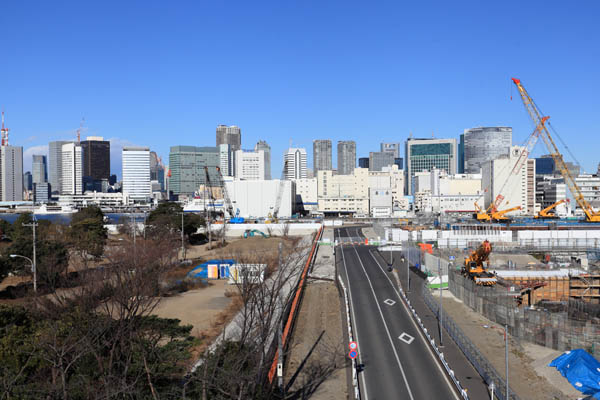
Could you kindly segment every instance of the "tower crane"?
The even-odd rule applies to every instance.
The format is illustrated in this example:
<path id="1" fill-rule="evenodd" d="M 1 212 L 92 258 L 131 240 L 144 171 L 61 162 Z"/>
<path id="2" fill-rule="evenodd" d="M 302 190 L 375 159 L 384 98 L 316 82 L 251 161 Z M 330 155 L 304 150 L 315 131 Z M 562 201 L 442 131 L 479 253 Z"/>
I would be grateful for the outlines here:
<path id="1" fill-rule="evenodd" d="M 587 222 L 600 222 L 600 212 L 594 210 L 588 201 L 584 197 L 580 189 L 571 173 L 568 169 L 562 155 L 544 123 L 544 117 L 528 93 L 523 86 L 520 80 L 516 78 L 512 78 L 513 83 L 516 85 L 524 105 L 528 113 L 534 124 L 542 126 L 540 134 L 551 156 L 574 197 L 576 202 L 585 214 Z"/>

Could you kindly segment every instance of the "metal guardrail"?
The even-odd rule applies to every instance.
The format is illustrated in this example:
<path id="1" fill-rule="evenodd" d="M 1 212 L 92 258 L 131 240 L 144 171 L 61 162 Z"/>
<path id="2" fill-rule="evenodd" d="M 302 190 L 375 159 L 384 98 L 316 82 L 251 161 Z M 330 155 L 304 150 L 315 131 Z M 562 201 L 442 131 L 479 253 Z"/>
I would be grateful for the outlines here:
<path id="1" fill-rule="evenodd" d="M 478 349 L 476 345 L 468 338 L 447 313 L 442 320 L 443 326 L 466 357 L 485 381 L 488 387 L 493 383 L 497 390 L 493 391 L 498 400 L 507 400 L 506 395 L 503 389 L 505 386 L 505 381 L 482 353 Z M 425 284 L 422 289 L 422 296 L 425 303 L 434 314 L 438 314 L 439 305 L 427 288 Z M 509 400 L 520 400 L 511 387 L 510 390 Z"/>
<path id="2" fill-rule="evenodd" d="M 398 283 L 398 286 L 401 296 L 408 307 L 420 328 L 427 338 L 431 347 L 437 356 L 456 387 L 461 397 L 465 400 L 469 399 L 467 391 L 460 383 L 454 372 L 445 358 L 443 352 L 441 352 L 439 347 L 435 344 L 435 340 L 429 333 L 427 329 L 411 304 L 402 287 L 400 284 L 400 280 L 395 270 L 394 275 Z"/>
<path id="3" fill-rule="evenodd" d="M 339 282 L 343 290 L 344 296 L 344 300 L 346 311 L 347 326 L 349 339 L 350 343 L 354 341 L 352 330 L 352 327 L 350 311 L 350 305 L 346 287 L 345 286 L 341 277 L 342 276 L 338 276 Z M 357 371 L 357 362 L 355 357 L 352 361 L 352 379 L 354 390 L 354 398 L 357 400 L 361 399 L 358 376 Z"/>

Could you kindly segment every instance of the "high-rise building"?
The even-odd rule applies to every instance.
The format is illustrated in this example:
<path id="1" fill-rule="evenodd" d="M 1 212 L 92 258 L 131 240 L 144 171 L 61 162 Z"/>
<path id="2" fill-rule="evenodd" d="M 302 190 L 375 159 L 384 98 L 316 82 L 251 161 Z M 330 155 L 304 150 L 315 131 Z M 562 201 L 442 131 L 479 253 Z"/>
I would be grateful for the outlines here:
<path id="1" fill-rule="evenodd" d="M 234 176 L 235 170 L 235 153 L 231 149 L 231 145 L 227 144 L 222 144 L 217 146 L 219 150 L 219 156 L 220 168 L 222 176 Z"/>
<path id="2" fill-rule="evenodd" d="M 66 195 L 78 195 L 83 194 L 83 162 L 82 147 L 72 142 L 69 142 L 62 145 L 62 161 L 61 176 L 60 180 L 61 184 L 61 189 L 60 193 Z"/>
<path id="3" fill-rule="evenodd" d="M 108 180 L 110 173 L 110 141 L 105 141 L 102 137 L 90 136 L 80 143 L 83 153 L 83 176 L 88 177 L 93 181 L 101 181 L 105 179 Z"/>
<path id="4" fill-rule="evenodd" d="M 139 202 L 147 202 L 152 196 L 152 191 L 150 175 L 150 152 L 148 147 L 123 147 L 122 154 L 122 171 L 123 185 L 122 190 L 124 194 L 129 196 L 131 200 Z"/>
<path id="5" fill-rule="evenodd" d="M 328 138 L 323 140 L 313 140 L 313 172 L 316 176 L 319 170 L 332 170 L 332 142 Z"/>
<path id="6" fill-rule="evenodd" d="M 414 192 L 413 184 L 415 172 L 430 171 L 434 168 L 445 170 L 449 174 L 455 174 L 457 169 L 457 146 L 456 139 L 433 139 L 435 138 L 417 139 L 410 138 L 405 142 L 406 170 L 407 194 L 411 196 Z"/>
<path id="7" fill-rule="evenodd" d="M 151 181 L 157 181 L 160 187 L 160 191 L 165 191 L 165 170 L 164 166 L 158 156 L 156 152 L 152 151 L 150 153 L 150 173 Z"/>
<path id="8" fill-rule="evenodd" d="M 48 203 L 50 196 L 50 184 L 46 182 L 41 183 L 33 183 L 33 201 L 36 203 Z"/>
<path id="9" fill-rule="evenodd" d="M 352 174 L 356 166 L 356 145 L 355 141 L 338 141 L 337 148 L 337 175 L 348 175 Z"/>
<path id="10" fill-rule="evenodd" d="M 512 127 L 477 127 L 479 128 L 466 129 L 460 138 L 459 163 L 462 161 L 462 165 L 459 165 L 459 173 L 465 173 L 472 174 L 481 172 L 481 168 L 484 162 L 508 155 L 512 144 Z"/>
<path id="11" fill-rule="evenodd" d="M 263 150 L 254 151 L 246 150 L 237 150 L 235 153 L 236 166 L 235 175 L 236 178 L 246 180 L 265 180 L 266 171 L 265 170 L 265 154 Z"/>
<path id="12" fill-rule="evenodd" d="M 62 175 L 62 146 L 67 143 L 70 143 L 67 141 L 54 141 L 49 143 L 48 170 L 48 179 L 53 193 L 60 194 L 62 187 L 61 179 Z"/>
<path id="13" fill-rule="evenodd" d="M 399 158 L 400 156 L 401 143 L 397 142 L 391 143 L 385 143 L 385 142 L 380 144 L 380 151 L 383 152 L 390 152 L 394 154 L 393 158 Z M 402 169 L 401 165 L 399 169 Z"/>
<path id="14" fill-rule="evenodd" d="M 358 159 L 358 167 L 360 168 L 364 168 L 368 169 L 369 167 L 369 157 L 362 157 Z"/>
<path id="15" fill-rule="evenodd" d="M 284 155 L 284 173 L 285 179 L 299 179 L 307 177 L 307 154 L 306 149 L 302 148 L 289 148 Z"/>
<path id="16" fill-rule="evenodd" d="M 241 149 L 241 130 L 238 126 L 232 125 L 233 126 L 222 125 L 218 125 L 216 129 L 216 145 L 217 147 L 222 144 L 227 144 L 231 145 L 231 151 L 234 152 Z"/>
<path id="17" fill-rule="evenodd" d="M 369 171 L 381 171 L 383 167 L 394 165 L 395 161 L 394 153 L 390 151 L 385 152 L 370 152 L 369 159 Z"/>
<path id="18" fill-rule="evenodd" d="M 0 197 L 1 201 L 23 201 L 23 156 L 23 147 L 11 146 L 7 145 L 0 147 Z"/>
<path id="19" fill-rule="evenodd" d="M 551 155 L 547 154 L 535 159 L 536 161 L 536 171 L 535 171 L 537 175 L 561 175 L 560 170 L 556 168 L 554 160 Z M 567 168 L 572 177 L 577 177 L 580 173 L 580 166 L 571 162 L 564 162 Z"/>
<path id="20" fill-rule="evenodd" d="M 33 187 L 33 180 L 31 172 L 28 171 L 23 174 L 23 190 L 31 191 Z"/>
<path id="21" fill-rule="evenodd" d="M 32 183 L 42 183 L 47 182 L 47 172 L 46 174 L 47 169 L 46 156 L 44 155 L 32 155 Z"/>
<path id="22" fill-rule="evenodd" d="M 272 179 L 271 174 L 271 148 L 266 141 L 260 140 L 255 146 L 254 151 L 263 151 L 264 155 L 264 180 L 268 180 Z"/>
<path id="23" fill-rule="evenodd" d="M 200 186 L 206 184 L 206 173 L 204 167 L 208 167 L 209 177 L 212 182 L 216 182 L 217 178 L 217 172 L 216 168 L 220 166 L 220 152 L 218 147 L 174 146 L 170 148 L 169 161 L 170 174 L 169 183 L 169 190 L 175 195 L 185 194 L 192 195 L 198 190 Z"/>
<path id="24" fill-rule="evenodd" d="M 521 167 L 518 171 L 514 171 L 517 161 L 525 147 L 512 146 L 509 155 L 487 161 L 483 164 L 482 171 L 482 187 L 486 188 L 484 194 L 484 205 L 485 209 L 495 202 L 499 194 L 501 196 L 498 208 L 500 210 L 515 207 L 521 207 L 521 209 L 513 212 L 512 214 L 531 215 L 535 213 L 536 192 L 535 159 L 527 159 L 522 163 Z"/>

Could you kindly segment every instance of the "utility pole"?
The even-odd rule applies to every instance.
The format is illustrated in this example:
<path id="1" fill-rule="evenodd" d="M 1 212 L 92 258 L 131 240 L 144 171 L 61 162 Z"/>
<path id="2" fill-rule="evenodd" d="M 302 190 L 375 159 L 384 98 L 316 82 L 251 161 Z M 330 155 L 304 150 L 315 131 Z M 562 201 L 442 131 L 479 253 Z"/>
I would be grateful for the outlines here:
<path id="1" fill-rule="evenodd" d="M 33 284 L 34 292 L 37 293 L 37 272 L 36 249 L 36 228 L 38 225 L 37 221 L 33 215 L 33 218 L 32 223 L 27 224 L 23 222 L 22 226 L 27 227 L 32 227 L 33 235 L 33 259 L 32 266 L 33 280 Z"/>
<path id="2" fill-rule="evenodd" d="M 181 236 L 182 260 L 185 260 L 185 253 L 184 234 L 184 213 L 182 210 L 181 215 Z M 210 240 L 209 242 L 209 249 L 210 247 Z"/>
<path id="3" fill-rule="evenodd" d="M 506 311 L 507 311 L 506 315 L 505 328 L 504 336 L 505 342 L 505 372 L 506 394 L 506 399 L 508 400 L 510 395 L 509 384 L 509 354 L 508 349 L 509 345 L 508 338 L 508 316 L 509 318 L 508 308 L 510 301 L 509 294 L 508 292 L 510 289 L 507 285 L 507 297 L 506 295 L 507 302 Z"/>
<path id="4" fill-rule="evenodd" d="M 439 319 L 439 329 L 440 347 L 443 347 L 443 327 L 442 323 L 443 315 L 443 311 L 442 290 L 442 279 L 441 268 L 440 255 L 438 255 L 438 267 L 439 285 L 439 289 L 440 303 L 438 319 Z"/>
<path id="5" fill-rule="evenodd" d="M 284 310 L 283 303 L 281 298 L 281 294 L 279 294 L 278 298 L 280 305 L 279 330 L 278 334 L 279 338 L 278 343 L 278 363 L 277 368 L 278 382 L 278 386 L 285 399 L 283 376 L 283 318 Z M 282 265 L 282 250 L 283 244 L 279 242 L 278 249 L 278 269 L 277 273 L 280 278 L 283 271 L 281 271 Z"/>

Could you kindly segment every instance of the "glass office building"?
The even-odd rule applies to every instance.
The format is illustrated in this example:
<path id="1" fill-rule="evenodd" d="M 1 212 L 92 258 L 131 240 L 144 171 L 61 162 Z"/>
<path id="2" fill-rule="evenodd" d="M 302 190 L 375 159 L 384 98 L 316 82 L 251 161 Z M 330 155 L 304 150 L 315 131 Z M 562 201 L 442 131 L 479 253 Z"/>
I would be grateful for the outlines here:
<path id="1" fill-rule="evenodd" d="M 406 192 L 409 196 L 414 194 L 413 185 L 415 172 L 430 171 L 435 168 L 444 170 L 449 174 L 457 174 L 457 146 L 456 139 L 414 139 L 410 138 L 405 142 L 406 168 L 406 181 L 407 183 Z"/>

